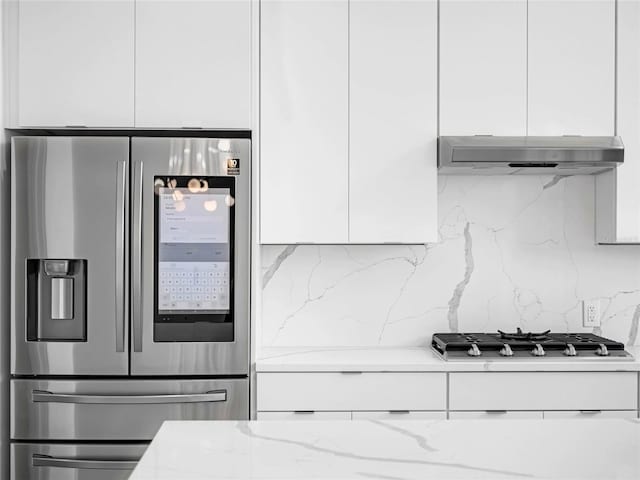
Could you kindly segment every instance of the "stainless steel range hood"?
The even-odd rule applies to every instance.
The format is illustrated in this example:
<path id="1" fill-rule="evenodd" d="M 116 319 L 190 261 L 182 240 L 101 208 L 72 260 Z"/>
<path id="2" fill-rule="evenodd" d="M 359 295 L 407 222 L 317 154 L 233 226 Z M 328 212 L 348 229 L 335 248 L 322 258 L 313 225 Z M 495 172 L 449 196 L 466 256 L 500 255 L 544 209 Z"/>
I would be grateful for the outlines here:
<path id="1" fill-rule="evenodd" d="M 621 138 L 616 136 L 487 136 L 441 136 L 438 142 L 438 164 L 440 173 L 451 174 L 547 174 L 560 175 L 595 174 L 614 168 L 624 161 L 624 148 Z"/>

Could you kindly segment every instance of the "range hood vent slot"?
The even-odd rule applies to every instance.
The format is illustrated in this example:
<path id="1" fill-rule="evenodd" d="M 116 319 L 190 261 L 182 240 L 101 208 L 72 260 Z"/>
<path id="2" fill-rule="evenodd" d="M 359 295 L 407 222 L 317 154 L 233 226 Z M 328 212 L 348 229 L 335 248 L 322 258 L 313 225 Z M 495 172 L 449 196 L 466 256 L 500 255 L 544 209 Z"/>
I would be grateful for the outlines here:
<path id="1" fill-rule="evenodd" d="M 558 166 L 558 163 L 509 163 L 508 166 L 512 168 L 535 168 L 533 167 L 542 168 L 554 168 Z"/>

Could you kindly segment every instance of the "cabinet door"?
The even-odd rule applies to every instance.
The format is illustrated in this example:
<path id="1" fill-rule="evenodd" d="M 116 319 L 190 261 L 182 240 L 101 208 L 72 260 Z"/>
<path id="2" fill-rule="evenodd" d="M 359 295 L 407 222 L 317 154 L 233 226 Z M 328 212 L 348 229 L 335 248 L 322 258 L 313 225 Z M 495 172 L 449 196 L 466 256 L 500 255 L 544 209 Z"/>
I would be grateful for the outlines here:
<path id="1" fill-rule="evenodd" d="M 640 1 L 618 1 L 617 30 L 617 63 L 616 134 L 621 136 L 625 147 L 624 163 L 616 169 L 596 176 L 596 223 L 597 241 L 601 243 L 640 243 L 640 191 L 637 187 L 640 174 L 640 107 Z"/>
<path id="2" fill-rule="evenodd" d="M 42 126 L 133 127 L 134 62 L 134 0 L 102 1 L 37 1 L 21 0 L 19 4 L 18 73 L 18 125 L 24 127 Z"/>
<path id="3" fill-rule="evenodd" d="M 498 420 L 531 419 L 543 419 L 543 411 L 518 411 L 496 410 L 489 410 L 487 411 L 451 411 L 449 414 L 449 418 L 454 420 L 463 419 L 475 419 Z"/>
<path id="4" fill-rule="evenodd" d="M 217 0 L 179 1 L 138 0 L 136 4 L 136 58 L 135 121 L 137 127 L 175 128 L 188 127 L 228 129 L 235 128 L 251 129 L 251 0 Z"/>
<path id="5" fill-rule="evenodd" d="M 572 1 L 568 0 L 529 0 L 529 90 L 528 113 L 529 135 L 612 135 L 614 131 L 615 25 L 615 0 Z"/>
<path id="6" fill-rule="evenodd" d="M 431 420 L 446 420 L 447 416 L 446 411 L 395 411 L 352 411 L 352 420 L 384 420 L 388 421 Z"/>
<path id="7" fill-rule="evenodd" d="M 258 411 L 286 411 L 290 410 L 319 411 L 379 411 L 383 410 L 442 411 L 446 409 L 446 374 L 439 372 L 366 372 L 360 374 L 332 372 L 270 372 L 258 374 L 257 383 L 258 392 L 257 407 Z"/>
<path id="8" fill-rule="evenodd" d="M 474 0 L 470 1 L 440 0 L 440 135 L 475 135 L 480 134 L 503 135 L 526 135 L 526 119 L 527 97 L 526 91 L 527 51 L 527 0 L 500 1 Z"/>
<path id="9" fill-rule="evenodd" d="M 478 373 L 464 372 L 456 372 L 449 375 L 449 406 L 451 410 L 461 411 L 500 410 L 533 410 L 537 411 L 550 410 L 636 410 L 638 405 L 638 381 L 636 372 L 482 372 Z"/>
<path id="10" fill-rule="evenodd" d="M 257 414 L 257 420 L 275 420 L 279 421 L 286 420 L 300 420 L 304 421 L 331 420 L 351 420 L 351 412 L 347 411 L 291 411 L 267 412 L 259 411 Z"/>
<path id="11" fill-rule="evenodd" d="M 437 2 L 433 0 L 390 1 L 386 0 L 365 0 L 350 3 L 350 57 L 349 190 L 349 243 L 421 243 L 437 241 Z"/>
<path id="12" fill-rule="evenodd" d="M 638 412 L 635 410 L 580 410 L 576 411 L 544 411 L 544 419 L 610 419 L 614 418 L 621 419 L 634 419 L 638 418 Z"/>
<path id="13" fill-rule="evenodd" d="M 270 0 L 261 4 L 261 88 L 260 187 L 261 243 L 347 243 L 348 236 L 348 0 Z"/>

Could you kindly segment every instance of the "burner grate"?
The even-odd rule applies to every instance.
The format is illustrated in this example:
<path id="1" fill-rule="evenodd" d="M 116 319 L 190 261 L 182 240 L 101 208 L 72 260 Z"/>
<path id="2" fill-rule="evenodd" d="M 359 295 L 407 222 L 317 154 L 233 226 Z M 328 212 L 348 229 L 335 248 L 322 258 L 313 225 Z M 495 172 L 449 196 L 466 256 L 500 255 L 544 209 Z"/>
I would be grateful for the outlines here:
<path id="1" fill-rule="evenodd" d="M 498 330 L 501 339 L 509 340 L 530 341 L 540 341 L 549 340 L 549 335 L 551 331 L 549 330 L 540 333 L 536 333 L 530 332 L 524 333 L 521 328 L 518 327 L 516 333 L 506 333 L 500 330 Z"/>

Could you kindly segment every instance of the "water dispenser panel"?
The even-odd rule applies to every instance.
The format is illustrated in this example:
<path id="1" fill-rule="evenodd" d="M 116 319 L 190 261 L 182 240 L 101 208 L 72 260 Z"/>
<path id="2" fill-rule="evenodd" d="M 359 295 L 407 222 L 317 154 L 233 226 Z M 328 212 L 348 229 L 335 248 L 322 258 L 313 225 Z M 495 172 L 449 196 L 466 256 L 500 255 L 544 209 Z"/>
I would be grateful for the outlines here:
<path id="1" fill-rule="evenodd" d="M 27 341 L 87 341 L 87 328 L 86 309 L 87 286 L 86 279 L 87 261 L 80 259 L 27 259 Z"/>

